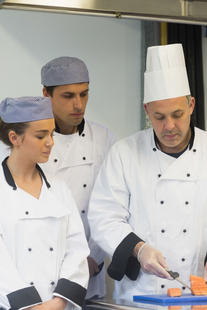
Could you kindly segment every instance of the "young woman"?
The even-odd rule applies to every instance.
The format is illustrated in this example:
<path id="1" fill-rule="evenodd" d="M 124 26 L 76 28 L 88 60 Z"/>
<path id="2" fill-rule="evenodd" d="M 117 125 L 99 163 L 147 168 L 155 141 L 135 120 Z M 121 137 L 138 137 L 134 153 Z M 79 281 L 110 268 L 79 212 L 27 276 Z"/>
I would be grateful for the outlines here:
<path id="1" fill-rule="evenodd" d="M 53 177 L 46 177 L 37 163 L 47 162 L 53 145 L 53 134 L 55 126 L 50 99 L 41 97 L 24 97 L 16 99 L 6 98 L 0 105 L 0 140 L 11 148 L 10 156 L 4 159 L 0 168 L 0 302 L 0 306 L 6 309 L 54 310 L 73 309 L 80 309 L 85 296 L 89 277 L 87 259 L 89 252 L 81 220 L 70 192 L 65 183 Z"/>

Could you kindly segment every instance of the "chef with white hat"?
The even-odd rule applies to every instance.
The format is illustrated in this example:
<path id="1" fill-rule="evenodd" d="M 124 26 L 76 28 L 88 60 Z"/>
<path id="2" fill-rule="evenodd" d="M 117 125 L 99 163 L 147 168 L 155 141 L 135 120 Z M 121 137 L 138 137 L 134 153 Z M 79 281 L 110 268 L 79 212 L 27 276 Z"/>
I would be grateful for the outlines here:
<path id="1" fill-rule="evenodd" d="M 204 260 L 207 248 L 207 189 L 207 133 L 193 126 L 191 122 L 191 116 L 196 101 L 190 95 L 183 51 L 181 43 L 163 46 L 148 47 L 145 80 L 144 108 L 152 123 L 152 128 L 138 132 L 133 135 L 118 142 L 113 146 L 98 175 L 91 198 L 88 216 L 92 237 L 99 245 L 112 259 L 108 272 L 111 277 L 115 279 L 114 298 L 132 299 L 133 295 L 152 294 L 166 294 L 168 288 L 180 287 L 184 293 L 189 293 L 183 286 L 176 281 L 170 281 L 170 275 L 165 271 L 167 267 L 179 273 L 182 280 L 189 285 L 190 274 L 204 276 Z"/>

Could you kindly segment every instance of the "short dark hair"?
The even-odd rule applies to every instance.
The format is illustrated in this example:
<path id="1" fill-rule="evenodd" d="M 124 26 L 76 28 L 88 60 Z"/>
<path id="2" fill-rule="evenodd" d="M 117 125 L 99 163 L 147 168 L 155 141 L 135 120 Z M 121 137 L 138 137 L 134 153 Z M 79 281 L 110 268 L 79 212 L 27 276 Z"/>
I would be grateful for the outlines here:
<path id="1" fill-rule="evenodd" d="M 45 87 L 48 94 L 52 97 L 53 95 L 54 89 L 58 86 L 43 86 Z"/>
<path id="2" fill-rule="evenodd" d="M 5 123 L 0 117 L 0 139 L 3 143 L 12 148 L 13 146 L 13 145 L 9 139 L 9 133 L 10 131 L 14 131 L 17 135 L 23 135 L 28 127 L 29 127 L 30 122 L 14 123 Z"/>

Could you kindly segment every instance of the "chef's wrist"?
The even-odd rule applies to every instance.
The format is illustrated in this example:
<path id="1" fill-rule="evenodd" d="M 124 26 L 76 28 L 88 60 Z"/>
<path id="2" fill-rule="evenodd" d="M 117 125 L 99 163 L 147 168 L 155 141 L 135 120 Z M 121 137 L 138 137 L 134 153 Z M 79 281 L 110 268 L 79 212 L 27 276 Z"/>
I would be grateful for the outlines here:
<path id="1" fill-rule="evenodd" d="M 23 309 L 25 310 L 36 310 L 41 309 L 39 307 L 43 304 L 41 303 L 42 304 L 38 304 L 31 306 L 30 306 L 26 308 Z"/>
<path id="2" fill-rule="evenodd" d="M 132 255 L 137 258 L 138 253 L 140 249 L 143 245 L 145 242 L 141 241 L 137 243 L 133 250 Z"/>
<path id="3" fill-rule="evenodd" d="M 68 301 L 65 299 L 58 296 L 56 296 L 51 300 L 53 301 L 55 306 L 56 306 L 56 309 L 65 309 L 66 306 Z"/>

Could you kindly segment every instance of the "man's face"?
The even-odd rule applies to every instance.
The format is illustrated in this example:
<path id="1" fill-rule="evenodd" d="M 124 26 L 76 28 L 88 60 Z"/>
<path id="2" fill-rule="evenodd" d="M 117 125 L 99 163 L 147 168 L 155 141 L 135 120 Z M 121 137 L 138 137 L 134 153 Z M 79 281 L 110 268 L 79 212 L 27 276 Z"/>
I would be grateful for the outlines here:
<path id="1" fill-rule="evenodd" d="M 186 96 L 176 98 L 151 102 L 147 105 L 148 106 L 144 105 L 146 113 L 147 113 L 151 121 L 154 130 L 159 141 L 159 144 L 162 151 L 172 153 L 180 152 L 185 148 L 189 141 L 190 135 L 189 127 L 190 121 L 190 117 L 192 113 L 194 108 L 195 102 L 194 98 L 192 98 L 189 106 Z"/>
<path id="2" fill-rule="evenodd" d="M 63 127 L 63 131 L 67 132 L 67 128 L 73 128 L 81 123 L 83 119 L 88 99 L 88 95 L 89 87 L 88 83 L 77 83 L 79 84 L 64 85 L 55 87 L 51 99 L 54 116 L 57 123 L 61 130 Z M 43 88 L 43 92 L 44 96 L 50 96 L 46 92 L 46 88 Z"/>

